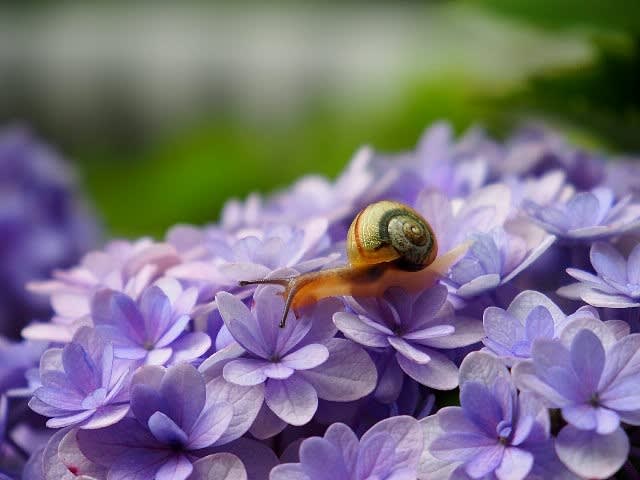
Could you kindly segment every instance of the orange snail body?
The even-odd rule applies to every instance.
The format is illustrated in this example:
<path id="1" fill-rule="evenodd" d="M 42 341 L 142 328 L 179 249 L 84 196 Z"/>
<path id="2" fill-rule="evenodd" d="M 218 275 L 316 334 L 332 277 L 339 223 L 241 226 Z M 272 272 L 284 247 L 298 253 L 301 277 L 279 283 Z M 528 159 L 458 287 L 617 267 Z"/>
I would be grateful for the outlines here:
<path id="1" fill-rule="evenodd" d="M 413 209 L 399 202 L 381 201 L 369 205 L 357 214 L 349 229 L 347 236 L 347 253 L 349 264 L 342 267 L 306 273 L 290 278 L 240 282 L 241 285 L 256 284 L 277 284 L 285 287 L 283 294 L 286 301 L 280 327 L 284 327 L 290 307 L 295 310 L 312 304 L 324 298 L 335 296 L 381 296 L 389 287 L 401 287 L 410 292 L 417 292 L 430 287 L 446 274 L 450 266 L 465 254 L 469 245 L 463 244 L 437 258 L 437 242 L 431 227 L 425 219 Z"/>

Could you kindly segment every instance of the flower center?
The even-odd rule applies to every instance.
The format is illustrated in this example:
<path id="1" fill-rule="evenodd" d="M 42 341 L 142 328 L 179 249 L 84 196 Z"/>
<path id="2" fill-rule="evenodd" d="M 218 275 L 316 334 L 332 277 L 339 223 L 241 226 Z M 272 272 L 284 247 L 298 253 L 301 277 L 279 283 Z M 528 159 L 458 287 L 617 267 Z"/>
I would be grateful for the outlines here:
<path id="1" fill-rule="evenodd" d="M 175 452 L 181 452 L 183 449 L 183 444 L 179 440 L 175 440 L 168 444 L 170 450 L 171 450 Z"/>
<path id="2" fill-rule="evenodd" d="M 403 337 L 403 336 L 405 332 L 405 328 L 402 326 L 404 325 L 397 325 L 393 328 L 392 329 L 393 333 L 398 337 Z"/>
<path id="3" fill-rule="evenodd" d="M 511 422 L 502 420 L 496 427 L 496 432 L 498 436 L 498 440 L 500 444 L 505 445 L 509 444 L 509 439 L 512 433 L 512 426 Z"/>
<path id="4" fill-rule="evenodd" d="M 95 390 L 89 394 L 83 399 L 82 404 L 83 408 L 88 409 L 93 409 L 102 406 L 106 398 L 107 392 L 106 388 L 100 387 Z"/>

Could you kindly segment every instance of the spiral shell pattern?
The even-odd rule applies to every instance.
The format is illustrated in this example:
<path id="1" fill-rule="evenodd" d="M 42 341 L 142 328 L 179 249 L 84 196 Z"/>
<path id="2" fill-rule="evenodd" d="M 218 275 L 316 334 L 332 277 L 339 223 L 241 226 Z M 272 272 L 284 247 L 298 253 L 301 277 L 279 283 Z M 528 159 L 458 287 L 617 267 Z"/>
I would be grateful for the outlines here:
<path id="1" fill-rule="evenodd" d="M 401 203 L 389 201 L 380 201 L 368 206 L 357 215 L 350 227 L 347 242 L 349 260 L 352 265 L 371 265 L 384 262 L 393 262 L 405 270 L 420 270 L 433 261 L 437 253 L 437 246 L 434 234 L 428 222 L 413 209 Z"/>

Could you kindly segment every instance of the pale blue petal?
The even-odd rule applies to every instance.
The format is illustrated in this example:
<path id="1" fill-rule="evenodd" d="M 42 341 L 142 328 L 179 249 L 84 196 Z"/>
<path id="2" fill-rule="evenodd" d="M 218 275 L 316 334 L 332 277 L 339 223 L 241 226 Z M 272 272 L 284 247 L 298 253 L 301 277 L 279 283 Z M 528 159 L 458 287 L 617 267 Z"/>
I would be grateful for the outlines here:
<path id="1" fill-rule="evenodd" d="M 558 435 L 555 446 L 556 452 L 561 461 L 571 470 L 584 478 L 606 479 L 615 474 L 625 462 L 629 453 L 629 441 L 624 431 L 620 428 L 608 435 L 599 435 L 595 431 L 581 430 L 569 425 L 562 429 Z"/>

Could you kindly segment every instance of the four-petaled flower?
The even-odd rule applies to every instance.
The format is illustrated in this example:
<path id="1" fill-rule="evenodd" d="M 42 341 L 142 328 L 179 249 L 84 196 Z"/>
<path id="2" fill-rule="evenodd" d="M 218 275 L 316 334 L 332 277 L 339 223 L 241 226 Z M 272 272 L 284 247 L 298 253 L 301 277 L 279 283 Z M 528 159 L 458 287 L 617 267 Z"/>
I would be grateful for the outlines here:
<path id="1" fill-rule="evenodd" d="M 462 363 L 460 371 L 460 407 L 444 407 L 436 414 L 437 424 L 423 420 L 427 429 L 436 429 L 436 435 L 431 434 L 428 449 L 432 457 L 427 459 L 425 469 L 431 463 L 448 472 L 447 479 L 451 474 L 466 475 L 473 478 L 524 479 L 534 469 L 535 451 L 547 448 L 550 443 L 549 418 L 545 407 L 531 395 L 525 393 L 518 395 L 507 368 L 495 357 L 484 352 L 475 352 L 468 355 Z"/>
<path id="2" fill-rule="evenodd" d="M 640 306 L 640 244 L 636 245 L 629 255 L 627 260 L 610 244 L 603 242 L 597 242 L 592 245 L 590 252 L 590 257 L 593 268 L 597 271 L 597 275 L 574 268 L 568 268 L 567 273 L 580 282 L 559 288 L 558 294 L 573 299 L 580 299 L 596 307 L 627 308 Z"/>
<path id="3" fill-rule="evenodd" d="M 184 290 L 175 279 L 166 278 L 145 289 L 137 302 L 125 294 L 112 290 L 102 290 L 95 295 L 91 308 L 91 317 L 98 331 L 113 343 L 115 357 L 139 361 L 148 364 L 163 365 L 169 362 L 176 363 L 183 361 L 192 361 L 207 351 L 211 342 L 210 337 L 202 332 L 187 332 L 187 327 L 191 319 L 190 314 L 196 300 L 197 292 L 195 288 Z"/>
<path id="4" fill-rule="evenodd" d="M 559 434 L 556 451 L 565 464 L 578 474 L 598 478 L 607 478 L 618 470 L 627 458 L 629 447 L 628 440 L 620 425 L 621 421 L 633 425 L 640 425 L 640 406 L 637 401 L 640 396 L 640 334 L 631 334 L 619 339 L 603 323 L 601 327 L 581 328 L 587 325 L 584 321 L 574 321 L 563 329 L 560 339 L 552 340 L 546 339 L 537 341 L 532 347 L 532 360 L 518 363 L 514 368 L 514 378 L 520 389 L 534 393 L 544 400 L 548 407 L 561 409 L 563 418 L 569 423 Z M 604 459 L 601 453 L 593 454 L 596 450 L 606 451 L 609 455 Z M 592 458 L 586 467 L 582 462 L 582 458 Z"/>
<path id="5" fill-rule="evenodd" d="M 508 233 L 503 228 L 497 227 L 486 233 L 473 235 L 474 242 L 465 256 L 452 267 L 448 279 L 454 287 L 455 294 L 464 298 L 470 298 L 495 288 L 508 282 L 529 266 L 547 250 L 556 239 L 552 236 L 543 237 L 537 246 L 530 248 L 522 237 Z"/>
<path id="6" fill-rule="evenodd" d="M 205 448 L 226 443 L 234 439 L 224 435 L 234 419 L 234 409 L 228 402 L 219 400 L 215 395 L 207 394 L 204 378 L 195 368 L 187 364 L 178 364 L 167 369 L 157 366 L 147 366 L 140 369 L 133 377 L 131 391 L 131 409 L 134 417 L 127 417 L 116 424 L 98 431 L 80 431 L 77 435 L 78 444 L 83 454 L 92 461 L 108 469 L 108 479 L 113 480 L 139 478 L 163 480 L 186 480 L 193 471 L 197 452 Z"/>
<path id="7" fill-rule="evenodd" d="M 631 195 L 626 196 L 615 202 L 615 196 L 612 190 L 604 187 L 597 187 L 588 192 L 578 192 L 566 202 L 560 202 L 553 205 L 539 205 L 529 200 L 523 201 L 523 207 L 533 221 L 549 232 L 563 239 L 584 242 L 616 236 L 634 229 L 640 226 L 640 203 L 634 201 Z"/>
<path id="8" fill-rule="evenodd" d="M 63 348 L 52 348 L 43 354 L 40 364 L 40 379 L 42 386 L 36 389 L 29 405 L 34 411 L 51 418 L 47 421 L 47 426 L 55 428 L 77 425 L 85 429 L 99 429 L 115 423 L 122 419 L 129 411 L 128 394 L 126 382 L 129 376 L 129 365 L 114 359 L 113 346 L 98 335 L 96 331 L 88 327 L 83 327 L 77 332 L 72 341 Z"/>
<path id="9" fill-rule="evenodd" d="M 506 310 L 492 306 L 486 308 L 483 318 L 483 323 L 486 336 L 483 341 L 488 350 L 502 358 L 508 366 L 512 366 L 516 361 L 530 358 L 532 346 L 536 340 L 557 338 L 565 325 L 572 320 L 580 318 L 600 319 L 596 309 L 586 306 L 579 308 L 574 314 L 566 316 L 559 307 L 544 295 L 536 291 L 527 290 L 521 293 L 514 299 Z"/>
<path id="10" fill-rule="evenodd" d="M 209 283 L 220 289 L 238 290 L 238 282 L 242 280 L 253 280 L 264 277 L 277 270 L 285 268 L 294 268 L 299 272 L 316 269 L 334 260 L 336 256 L 327 256 L 330 241 L 327 232 L 327 220 L 315 219 L 294 227 L 288 224 L 272 224 L 262 229 L 246 229 L 232 234 L 209 229 L 202 232 L 182 229 L 172 233 L 173 241 L 180 244 L 196 244 L 187 250 L 188 261 L 176 266 L 169 271 L 169 275 L 185 280 Z M 245 297 L 253 291 L 255 287 L 242 289 Z M 194 241 L 193 236 L 203 238 L 200 242 Z"/>
<path id="11" fill-rule="evenodd" d="M 447 288 L 441 285 L 437 285 L 414 297 L 398 287 L 389 289 L 382 298 L 347 299 L 351 312 L 338 312 L 332 317 L 339 330 L 348 338 L 378 352 L 383 351 L 388 354 L 388 360 L 380 379 L 377 396 L 388 402 L 395 400 L 400 391 L 404 372 L 419 383 L 442 390 L 454 389 L 458 384 L 458 370 L 453 361 L 440 351 L 470 345 L 482 339 L 481 323 L 476 320 L 456 317 L 451 306 L 447 301 Z"/>
<path id="12" fill-rule="evenodd" d="M 25 338 L 61 342 L 68 342 L 78 328 L 90 324 L 91 303 L 96 292 L 105 289 L 115 290 L 137 299 L 142 291 L 167 268 L 179 262 L 178 254 L 172 246 L 164 243 L 156 243 L 144 238 L 132 243 L 120 240 L 108 243 L 103 251 L 93 251 L 86 254 L 79 265 L 71 269 L 54 271 L 52 280 L 27 284 L 28 289 L 36 293 L 49 296 L 55 314 L 50 323 L 37 323 L 27 326 L 22 333 Z"/>
<path id="13" fill-rule="evenodd" d="M 269 480 L 349 480 L 390 479 L 407 480 L 416 478 L 418 465 L 423 445 L 422 430 L 417 420 L 408 416 L 397 416 L 379 422 L 366 432 L 360 440 L 348 426 L 341 423 L 332 424 L 322 437 L 312 437 L 303 441 L 299 450 L 299 463 L 285 463 L 273 469 Z"/>
<path id="14" fill-rule="evenodd" d="M 252 311 L 236 297 L 223 291 L 216 296 L 216 301 L 226 326 L 241 347 L 232 356 L 223 351 L 218 352 L 224 362 L 223 375 L 226 381 L 236 385 L 249 387 L 260 386 L 266 406 L 282 421 L 294 425 L 302 425 L 310 421 L 316 411 L 319 398 L 335 401 L 351 401 L 363 397 L 372 391 L 376 382 L 375 366 L 365 351 L 350 341 L 333 337 L 336 331 L 330 320 L 332 315 L 339 307 L 339 303 L 333 300 L 322 302 L 296 320 L 291 312 L 285 328 L 278 328 L 278 321 L 285 303 L 277 291 L 277 287 L 268 286 L 259 289 L 254 296 L 255 305 Z M 207 369 L 217 361 L 217 354 L 208 360 Z"/>

